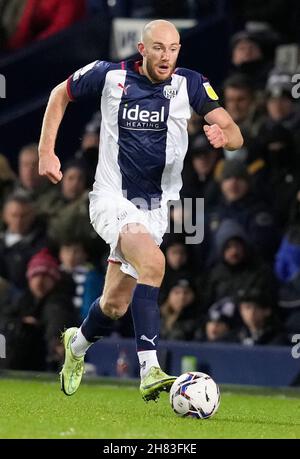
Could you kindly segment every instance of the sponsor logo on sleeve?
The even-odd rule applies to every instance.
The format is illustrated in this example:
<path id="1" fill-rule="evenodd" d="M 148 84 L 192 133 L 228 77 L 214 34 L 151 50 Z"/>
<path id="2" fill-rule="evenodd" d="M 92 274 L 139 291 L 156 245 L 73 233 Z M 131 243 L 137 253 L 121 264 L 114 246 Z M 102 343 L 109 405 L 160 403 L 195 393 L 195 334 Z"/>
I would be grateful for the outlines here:
<path id="1" fill-rule="evenodd" d="M 218 96 L 212 87 L 209 82 L 204 82 L 206 83 L 203 83 L 204 88 L 209 98 L 213 100 L 218 100 L 219 98 Z"/>

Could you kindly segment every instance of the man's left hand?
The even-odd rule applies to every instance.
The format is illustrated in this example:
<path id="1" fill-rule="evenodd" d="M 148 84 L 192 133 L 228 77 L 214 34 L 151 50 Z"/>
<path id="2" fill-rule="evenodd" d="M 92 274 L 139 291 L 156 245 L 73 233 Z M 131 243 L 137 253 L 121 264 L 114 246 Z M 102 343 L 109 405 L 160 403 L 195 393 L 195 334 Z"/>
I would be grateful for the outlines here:
<path id="1" fill-rule="evenodd" d="M 216 124 L 212 124 L 214 125 L 204 125 L 203 129 L 206 136 L 211 145 L 215 148 L 220 148 L 225 147 L 225 146 L 228 142 L 228 140 L 222 129 Z"/>

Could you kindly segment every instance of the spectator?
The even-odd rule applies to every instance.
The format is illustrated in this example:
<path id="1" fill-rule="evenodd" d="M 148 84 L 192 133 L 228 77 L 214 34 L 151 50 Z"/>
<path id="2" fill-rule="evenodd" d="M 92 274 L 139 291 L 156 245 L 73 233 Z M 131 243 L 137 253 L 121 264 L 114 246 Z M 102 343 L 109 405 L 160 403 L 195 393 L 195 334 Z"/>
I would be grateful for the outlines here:
<path id="1" fill-rule="evenodd" d="M 0 49 L 1 51 L 9 39 L 15 32 L 19 22 L 20 18 L 23 14 L 24 10 L 27 0 L 0 0 Z"/>
<path id="2" fill-rule="evenodd" d="M 300 324 L 300 231 L 298 225 L 291 225 L 288 229 L 282 240 L 280 247 L 276 255 L 275 270 L 279 283 L 279 308 L 281 317 L 285 324 L 289 336 L 299 332 Z"/>
<path id="3" fill-rule="evenodd" d="M 272 66 L 272 61 L 265 51 L 264 46 L 266 43 L 266 38 L 263 33 L 251 32 L 248 30 L 244 30 L 235 34 L 231 39 L 232 55 L 231 61 L 232 65 L 232 73 L 241 73 L 251 78 L 256 89 L 264 89 L 267 80 L 268 74 Z"/>
<path id="4" fill-rule="evenodd" d="M 89 212 L 88 213 L 89 205 L 88 191 L 86 188 L 87 177 L 86 172 L 83 168 L 81 161 L 73 160 L 65 166 L 61 187 L 57 187 L 53 192 L 49 199 L 44 201 L 44 213 L 48 212 L 48 217 L 49 221 L 48 228 L 48 235 L 49 239 L 56 249 L 62 242 L 68 239 L 70 234 L 76 239 L 82 241 L 91 256 L 93 262 L 98 263 L 106 249 L 104 242 L 99 237 L 90 223 Z"/>
<path id="5" fill-rule="evenodd" d="M 73 160 L 66 164 L 62 181 L 60 186 L 55 187 L 43 202 L 43 213 L 48 216 L 49 224 L 49 233 L 54 235 L 57 228 L 59 232 L 59 227 L 65 216 L 68 209 L 79 206 L 83 202 L 85 203 L 87 199 L 86 182 L 87 178 L 81 162 L 77 160 Z M 54 230 L 52 227 L 54 224 Z"/>
<path id="6" fill-rule="evenodd" d="M 214 258 L 216 249 L 215 240 L 216 232 L 223 220 L 228 219 L 232 219 L 240 224 L 249 236 L 249 240 L 268 262 L 272 260 L 279 241 L 279 231 L 276 225 L 273 214 L 265 203 L 257 198 L 252 191 L 250 184 L 250 178 L 246 167 L 241 161 L 235 160 L 226 160 L 223 167 L 220 178 L 222 195 L 219 205 L 208 214 L 208 226 L 205 243 L 210 245 L 210 261 Z M 259 189 L 255 191 L 259 194 Z"/>
<path id="7" fill-rule="evenodd" d="M 289 218 L 290 209 L 300 184 L 300 177 L 298 169 L 298 160 L 295 152 L 292 133 L 287 129 L 279 125 L 265 132 L 261 138 L 261 150 L 262 156 L 265 162 L 264 173 L 264 179 L 267 199 L 271 203 L 276 219 L 280 223 L 281 228 L 285 228 L 288 222 Z"/>
<path id="8" fill-rule="evenodd" d="M 176 340 L 190 340 L 193 338 L 196 320 L 197 309 L 195 303 L 195 292 L 189 280 L 187 279 L 179 279 L 172 287 L 165 302 L 161 307 L 161 331 L 160 335 L 162 339 Z"/>
<path id="9" fill-rule="evenodd" d="M 269 198 L 268 177 L 268 171 L 266 162 L 263 158 L 264 153 L 261 146 L 257 140 L 251 140 L 240 149 L 235 151 L 231 151 L 223 149 L 224 158 L 219 161 L 215 170 L 215 179 L 220 182 L 225 160 L 236 160 L 241 162 L 246 166 L 250 187 L 254 195 L 260 200 L 268 202 Z"/>
<path id="10" fill-rule="evenodd" d="M 73 284 L 62 278 L 58 263 L 47 250 L 43 249 L 32 257 L 29 262 L 26 273 L 29 288 L 15 304 L 8 307 L 5 313 L 5 318 L 1 320 L 5 325 L 4 333 L 7 338 L 7 367 L 11 369 L 26 370 L 57 370 L 60 365 L 63 354 L 63 347 L 60 340 L 61 331 L 78 320 L 74 311 L 72 303 Z"/>
<path id="11" fill-rule="evenodd" d="M 9 305 L 16 301 L 19 297 L 19 293 L 16 293 L 13 288 L 11 284 L 6 280 L 4 278 L 0 277 L 0 330 L 4 330 L 6 322 L 5 321 L 5 314 L 7 309 Z M 2 368 L 1 366 L 0 364 L 0 368 Z"/>
<path id="12" fill-rule="evenodd" d="M 235 34 L 232 38 L 232 62 L 235 67 L 238 67 L 248 63 L 260 61 L 263 59 L 263 53 L 261 45 L 256 35 L 250 33 L 246 31 L 242 31 Z"/>
<path id="13" fill-rule="evenodd" d="M 37 219 L 32 201 L 27 196 L 15 194 L 9 197 L 4 205 L 3 218 L 6 229 L 0 236 L 0 275 L 13 284 L 15 288 L 22 290 L 26 287 L 26 279 L 25 274 L 26 270 L 26 266 L 30 258 L 45 245 L 45 228 L 43 223 Z"/>
<path id="14" fill-rule="evenodd" d="M 29 193 L 39 189 L 39 188 L 44 181 L 45 183 L 45 179 L 39 175 L 38 166 L 39 162 L 38 149 L 38 145 L 34 143 L 26 145 L 22 148 L 19 154 L 18 160 L 19 166 L 19 173 L 20 187 L 29 192 Z"/>
<path id="15" fill-rule="evenodd" d="M 294 105 L 294 101 L 290 92 L 290 91 L 285 89 L 281 87 L 270 88 L 267 92 L 267 105 L 268 119 L 265 126 L 267 129 L 268 126 L 273 127 L 275 123 L 281 124 L 285 127 L 291 129 L 291 130 L 299 125 L 300 112 L 296 106 Z"/>
<path id="16" fill-rule="evenodd" d="M 188 131 L 189 139 L 192 140 L 193 140 L 193 138 L 200 134 L 203 134 L 202 129 L 203 121 L 201 117 L 195 112 L 193 110 L 191 117 L 188 121 L 187 129 Z"/>
<path id="17" fill-rule="evenodd" d="M 184 243 L 182 239 L 175 238 L 170 240 L 165 250 L 166 264 L 165 275 L 160 289 L 160 293 L 159 302 L 163 303 L 166 299 L 172 286 L 181 278 L 190 278 L 192 274 L 190 266 L 190 263 L 188 251 L 188 247 Z"/>
<path id="18" fill-rule="evenodd" d="M 90 122 L 86 125 L 81 143 L 81 147 L 75 154 L 75 158 L 82 161 L 83 167 L 87 172 L 87 184 L 88 188 L 92 188 L 93 183 L 97 165 L 98 161 L 99 149 L 99 141 L 101 118 L 101 112 L 96 112 L 93 116 Z"/>
<path id="19" fill-rule="evenodd" d="M 44 200 L 47 200 L 47 196 L 54 188 L 49 181 L 39 175 L 38 166 L 39 162 L 38 149 L 38 145 L 34 143 L 24 146 L 20 151 L 18 159 L 18 182 L 16 183 L 14 191 L 19 194 L 22 193 L 26 194 L 34 203 L 38 213 L 42 213 Z"/>
<path id="20" fill-rule="evenodd" d="M 233 330 L 236 323 L 235 317 L 236 313 L 235 309 L 236 309 L 235 305 L 230 298 L 224 298 L 216 303 L 212 305 L 209 309 L 204 323 L 204 327 L 200 327 L 196 330 L 194 339 L 199 341 L 216 342 L 229 342 L 234 340 L 233 334 Z"/>
<path id="21" fill-rule="evenodd" d="M 187 197 L 196 198 L 200 197 L 205 199 L 205 204 L 206 208 L 216 205 L 220 197 L 220 193 L 219 186 L 214 176 L 215 167 L 221 155 L 220 150 L 214 149 L 207 140 L 204 135 L 195 136 L 190 148 L 191 164 L 186 164 L 186 165 L 183 171 L 183 187 L 181 191 L 181 197 L 183 198 Z"/>
<path id="22" fill-rule="evenodd" d="M 262 108 L 259 104 L 257 94 L 250 78 L 243 74 L 234 74 L 225 81 L 223 86 L 224 100 L 224 107 L 229 113 L 240 128 L 246 144 L 247 145 L 250 140 L 256 138 L 260 128 L 265 119 L 265 114 Z"/>
<path id="23" fill-rule="evenodd" d="M 103 274 L 88 262 L 88 254 L 82 242 L 72 238 L 70 238 L 61 244 L 59 251 L 59 259 L 61 263 L 60 270 L 69 274 L 72 278 L 75 285 L 75 290 L 73 300 L 73 306 L 77 309 L 82 320 L 86 317 L 91 303 L 102 294 L 104 279 Z"/>
<path id="24" fill-rule="evenodd" d="M 2 211 L 3 205 L 5 201 L 14 188 L 14 184 L 16 180 L 16 176 L 11 167 L 6 157 L 0 154 L 0 212 Z M 0 228 L 2 222 L 0 220 Z"/>
<path id="25" fill-rule="evenodd" d="M 244 292 L 242 292 L 238 302 L 239 306 L 239 312 L 243 323 L 237 332 L 237 338 L 240 343 L 244 345 L 282 345 L 289 344 L 278 319 L 274 311 L 274 307 L 269 302 L 269 301 L 260 290 L 255 288 Z"/>
<path id="26" fill-rule="evenodd" d="M 86 0 L 54 0 L 26 0 L 24 8 L 15 27 L 14 31 L 7 39 L 4 47 L 9 50 L 14 50 L 26 46 L 35 41 L 45 39 L 71 25 L 84 17 L 86 9 Z"/>
<path id="27" fill-rule="evenodd" d="M 279 73 L 277 76 L 274 72 L 270 77 L 266 90 L 267 101 L 266 99 L 267 117 L 258 134 L 258 138 L 263 142 L 265 137 L 268 137 L 275 129 L 283 127 L 291 133 L 293 137 L 294 147 L 298 157 L 298 164 L 300 164 L 300 150 L 299 145 L 300 137 L 299 133 L 300 123 L 300 110 L 298 105 L 293 98 L 292 93 L 291 75 Z"/>
<path id="28" fill-rule="evenodd" d="M 268 292 L 272 303 L 276 301 L 276 284 L 274 276 L 270 267 L 260 259 L 259 255 L 255 252 L 247 234 L 240 224 L 230 219 L 222 221 L 216 234 L 217 259 L 209 271 L 204 273 L 198 283 L 198 288 L 201 304 L 201 308 L 206 311 L 210 308 L 212 304 L 226 297 L 231 298 L 233 302 L 237 293 L 255 287 L 259 288 L 263 291 Z"/>
<path id="29" fill-rule="evenodd" d="M 219 185 L 215 177 L 220 162 L 221 150 L 212 148 L 204 135 L 200 134 L 192 138 L 190 151 L 191 163 L 187 160 L 184 167 L 183 174 L 183 187 L 180 194 L 182 199 L 181 203 L 179 203 L 172 208 L 170 214 L 171 224 L 175 224 L 187 231 L 190 236 L 193 232 L 192 225 L 195 227 L 199 213 L 199 209 L 205 204 L 204 212 L 207 212 L 219 202 L 221 195 Z M 169 234 L 164 236 L 164 240 L 167 245 L 170 238 Z M 203 198 L 203 202 L 201 203 L 197 198 Z M 204 258 L 200 255 L 194 258 Z M 170 227 L 172 235 L 173 227 Z M 193 264 L 197 266 L 198 262 Z"/>
<path id="30" fill-rule="evenodd" d="M 295 40 L 295 37 L 299 37 L 298 31 L 299 17 L 299 4 L 297 0 L 265 0 L 262 4 L 261 0 L 232 0 L 232 10 L 237 21 L 242 24 L 255 21 L 263 24 L 268 23 L 272 24 L 276 31 L 285 34 L 285 39 L 289 38 L 289 41 Z"/>

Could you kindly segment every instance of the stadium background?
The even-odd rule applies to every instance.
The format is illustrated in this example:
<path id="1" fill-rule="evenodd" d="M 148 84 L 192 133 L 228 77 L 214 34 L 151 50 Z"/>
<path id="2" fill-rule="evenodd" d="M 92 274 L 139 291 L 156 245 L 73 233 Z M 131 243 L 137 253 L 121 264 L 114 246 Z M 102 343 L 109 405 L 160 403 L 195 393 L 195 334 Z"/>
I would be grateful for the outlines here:
<path id="1" fill-rule="evenodd" d="M 51 89 L 77 69 L 96 59 L 108 60 L 112 58 L 112 38 L 119 33 L 114 19 L 120 17 L 146 21 L 154 17 L 195 20 L 195 26 L 182 30 L 182 49 L 179 64 L 199 71 L 209 77 L 223 104 L 239 125 L 246 141 L 242 151 L 232 152 L 212 150 L 202 135 L 203 121 L 194 116 L 189 124 L 190 144 L 183 172 L 182 197 L 205 198 L 205 240 L 200 246 L 186 246 L 183 235 L 167 234 L 163 244 L 167 266 L 160 299 L 162 321 L 161 336 L 163 340 L 160 359 L 168 372 L 198 369 L 208 372 L 220 382 L 274 386 L 299 385 L 299 353 L 295 347 L 300 330 L 300 206 L 299 147 L 300 119 L 299 102 L 291 80 L 299 71 L 299 6 L 296 1 L 264 1 L 265 9 L 257 1 L 138 1 L 114 0 L 41 1 L 26 0 L 18 2 L 0 2 L 0 73 L 6 78 L 6 98 L 0 98 L 0 204 L 1 208 L 0 263 L 0 333 L 6 337 L 6 358 L 0 360 L 2 369 L 56 372 L 60 368 L 63 351 L 58 337 L 64 327 L 78 323 L 86 315 L 90 302 L 100 295 L 106 267 L 107 248 L 92 230 L 88 215 L 88 192 L 92 184 L 97 156 L 100 121 L 96 100 L 70 105 L 60 130 L 56 150 L 63 164 L 64 178 L 61 185 L 53 186 L 38 176 L 37 148 L 43 113 Z M 134 350 L 131 318 L 129 313 L 116 327 L 113 334 L 90 350 L 88 370 L 91 374 L 136 378 L 138 371 Z M 132 40 L 134 28 L 123 19 L 123 42 Z M 177 212 L 172 216 L 177 221 L 188 217 Z M 37 272 L 43 275 L 44 282 L 36 282 Z"/>

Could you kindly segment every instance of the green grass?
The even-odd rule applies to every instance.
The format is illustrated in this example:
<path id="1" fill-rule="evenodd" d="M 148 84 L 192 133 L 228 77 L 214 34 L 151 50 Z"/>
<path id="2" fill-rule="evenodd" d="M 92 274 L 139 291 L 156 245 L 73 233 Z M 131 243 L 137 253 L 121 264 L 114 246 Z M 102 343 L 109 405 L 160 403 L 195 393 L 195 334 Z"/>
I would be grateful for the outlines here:
<path id="1" fill-rule="evenodd" d="M 97 384 L 83 384 L 74 396 L 66 397 L 59 389 L 58 382 L 43 380 L 34 380 L 0 379 L 0 438 L 155 438 L 159 439 L 194 438 L 300 438 L 300 399 L 298 394 L 270 391 L 264 395 L 254 392 L 230 392 L 225 387 L 221 392 L 221 403 L 218 413 L 209 420 L 198 420 L 177 417 L 170 408 L 167 394 L 162 394 L 159 403 L 143 403 L 136 386 Z"/>

